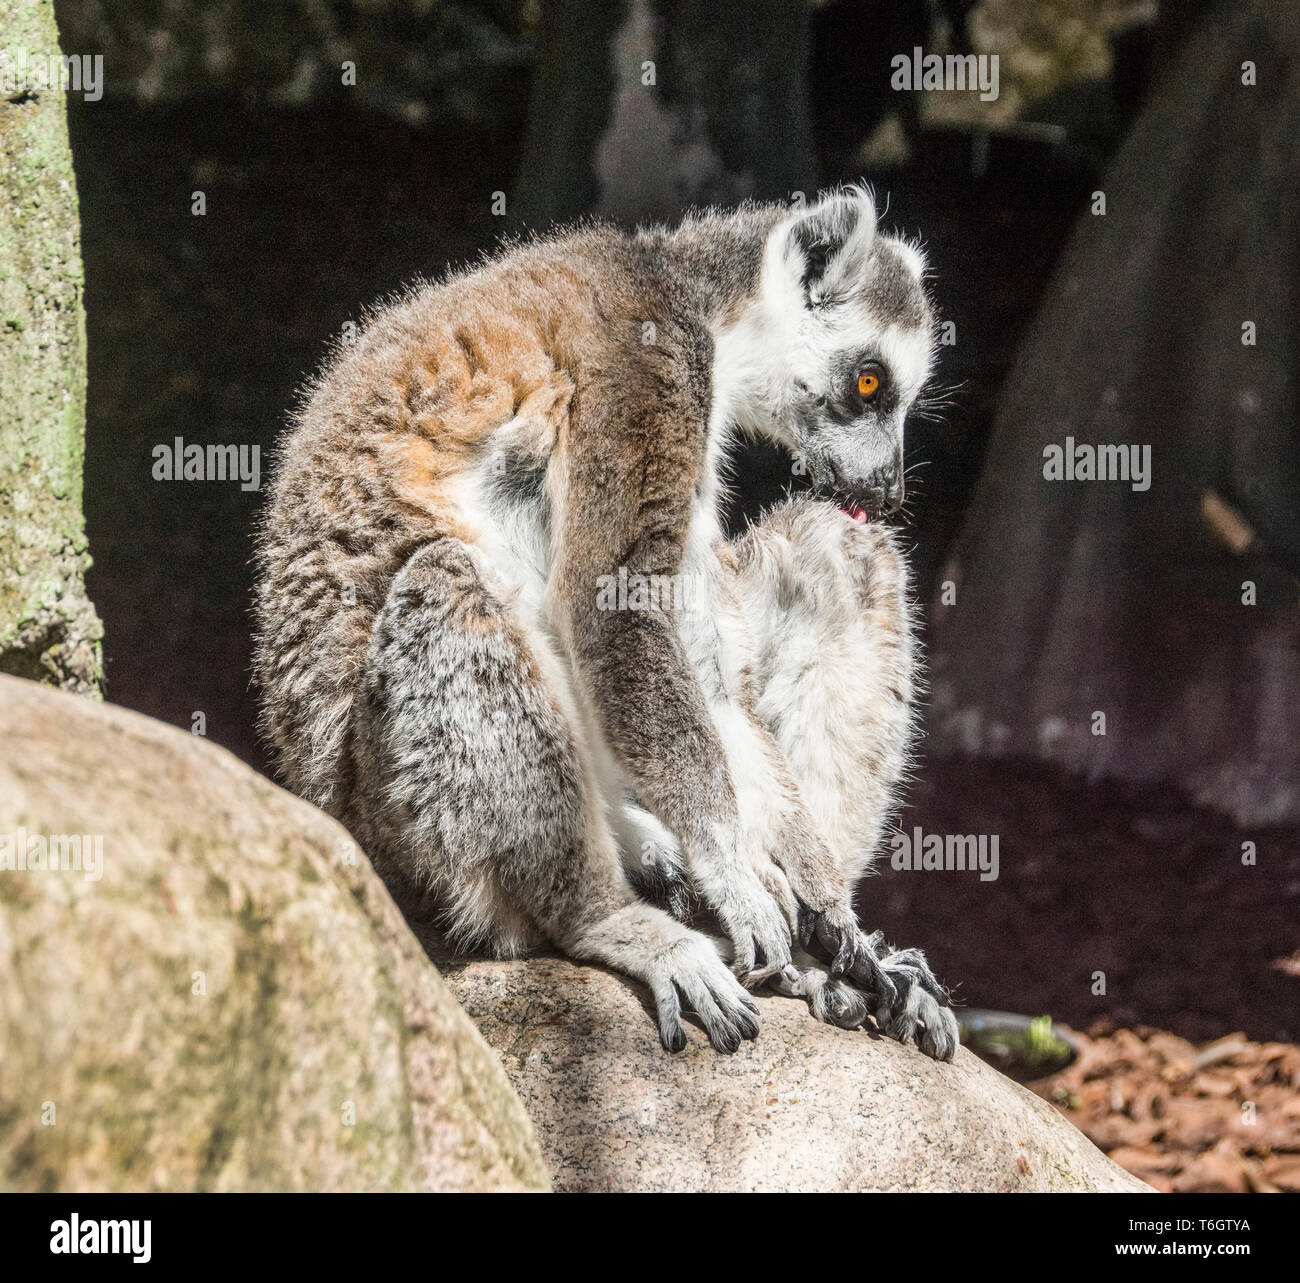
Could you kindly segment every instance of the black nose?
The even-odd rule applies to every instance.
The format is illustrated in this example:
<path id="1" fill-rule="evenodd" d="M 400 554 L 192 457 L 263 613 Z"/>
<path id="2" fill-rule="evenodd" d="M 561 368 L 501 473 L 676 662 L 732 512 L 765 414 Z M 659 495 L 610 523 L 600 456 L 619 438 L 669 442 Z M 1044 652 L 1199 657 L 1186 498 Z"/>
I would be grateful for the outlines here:
<path id="1" fill-rule="evenodd" d="M 832 490 L 835 495 L 878 517 L 893 514 L 901 508 L 905 496 L 901 458 L 888 465 L 874 469 L 860 478 L 847 480 L 832 459 L 826 461 Z"/>
<path id="2" fill-rule="evenodd" d="M 896 513 L 904 503 L 905 493 L 901 466 L 896 464 L 888 468 L 878 470 L 870 477 L 870 488 L 877 495 L 883 511 L 886 515 Z"/>
<path id="3" fill-rule="evenodd" d="M 905 497 L 905 487 L 900 474 L 892 478 L 885 492 L 885 505 L 887 514 L 892 514 L 896 512 L 902 507 Z"/>

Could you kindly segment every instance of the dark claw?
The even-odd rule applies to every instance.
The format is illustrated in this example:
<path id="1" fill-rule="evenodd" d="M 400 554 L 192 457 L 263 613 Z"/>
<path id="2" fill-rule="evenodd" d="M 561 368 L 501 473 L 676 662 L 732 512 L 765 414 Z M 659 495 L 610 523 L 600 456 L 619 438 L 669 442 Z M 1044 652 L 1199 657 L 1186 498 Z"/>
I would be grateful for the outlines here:
<path id="1" fill-rule="evenodd" d="M 855 928 L 840 927 L 821 914 L 800 905 L 797 929 L 802 946 L 829 969 L 833 977 L 843 977 L 864 994 L 878 1025 L 888 1035 L 904 1042 L 915 1039 L 922 1052 L 945 1061 L 955 1055 L 954 1019 L 942 1014 L 951 1004 L 946 990 L 934 977 L 920 949 L 890 950 L 879 930 L 868 935 Z M 833 994 L 827 994 L 827 1014 L 834 1024 L 837 1010 Z M 918 986 L 922 993 L 913 997 L 913 986 Z"/>
<path id="2" fill-rule="evenodd" d="M 732 1055 L 739 1049 L 741 1039 L 738 1033 L 730 1029 L 718 1030 L 712 1041 L 716 1050 L 723 1054 Z"/>
<path id="3" fill-rule="evenodd" d="M 675 1054 L 685 1049 L 687 1042 L 686 1032 L 682 1026 L 679 1024 L 670 1029 L 666 1029 L 661 1032 L 661 1040 L 666 1050 Z"/>

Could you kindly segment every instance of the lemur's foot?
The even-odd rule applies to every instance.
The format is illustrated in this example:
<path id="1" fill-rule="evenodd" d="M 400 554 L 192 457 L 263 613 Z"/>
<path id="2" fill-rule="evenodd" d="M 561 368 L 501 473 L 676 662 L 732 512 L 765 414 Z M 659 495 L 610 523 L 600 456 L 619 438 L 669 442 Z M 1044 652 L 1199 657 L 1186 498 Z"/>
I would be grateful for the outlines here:
<path id="1" fill-rule="evenodd" d="M 806 950 L 827 962 L 833 977 L 845 977 L 864 993 L 880 1031 L 904 1043 L 913 1039 L 926 1055 L 945 1061 L 952 1061 L 959 1041 L 958 1028 L 947 992 L 934 976 L 921 950 L 914 949 L 891 951 L 879 931 L 866 936 L 848 911 L 839 909 L 817 914 L 800 906 L 799 935 Z"/>
<path id="2" fill-rule="evenodd" d="M 643 849 L 640 861 L 629 868 L 630 879 L 638 895 L 666 912 L 677 921 L 687 925 L 692 920 L 699 908 L 699 901 L 676 852 L 663 848 Z"/>
<path id="3" fill-rule="evenodd" d="M 700 1018 L 715 1049 L 727 1055 L 736 1052 L 742 1040 L 755 1039 L 760 1028 L 756 1003 L 720 957 L 710 940 L 692 933 L 658 952 L 649 965 L 646 977 L 655 1002 L 663 1047 L 674 1053 L 683 1050 L 688 1039 L 682 1021 L 683 1004 Z"/>
<path id="4" fill-rule="evenodd" d="M 806 999 L 814 1016 L 821 1021 L 846 1029 L 859 1029 L 865 1022 L 869 1014 L 866 996 L 851 984 L 834 978 L 819 969 L 801 968 L 792 964 L 772 978 L 772 988 L 786 996 Z"/>
<path id="5" fill-rule="evenodd" d="M 865 935 L 850 910 L 834 908 L 821 912 L 812 911 L 800 904 L 798 920 L 800 942 L 810 954 L 828 966 L 834 978 L 847 977 L 873 999 L 873 1009 L 891 1006 L 897 995 L 893 981 L 879 966 L 872 938 Z"/>
<path id="6" fill-rule="evenodd" d="M 638 804 L 626 803 L 618 816 L 624 853 L 624 867 L 639 897 L 655 905 L 683 924 L 688 924 L 700 908 L 699 898 L 690 880 L 678 841 L 656 818 Z"/>
<path id="7" fill-rule="evenodd" d="M 883 954 L 878 960 L 878 967 L 893 983 L 896 996 L 891 1006 L 877 1008 L 873 1013 L 882 1030 L 903 1043 L 914 1038 L 919 1048 L 933 1058 L 949 1062 L 954 1058 L 959 1041 L 959 1028 L 947 992 L 931 971 L 923 953 L 917 949 L 891 951 L 884 945 L 882 933 L 876 932 L 869 938 Z"/>

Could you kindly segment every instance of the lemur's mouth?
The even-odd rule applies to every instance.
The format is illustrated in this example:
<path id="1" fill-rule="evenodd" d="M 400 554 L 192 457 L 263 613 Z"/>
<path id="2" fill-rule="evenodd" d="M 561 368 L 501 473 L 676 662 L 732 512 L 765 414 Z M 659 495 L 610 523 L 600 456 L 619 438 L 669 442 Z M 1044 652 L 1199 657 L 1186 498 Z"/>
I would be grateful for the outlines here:
<path id="1" fill-rule="evenodd" d="M 864 524 L 879 517 L 883 510 L 883 503 L 874 496 L 852 495 L 837 490 L 832 497 L 833 501 L 845 515 L 858 524 Z"/>
<path id="2" fill-rule="evenodd" d="M 833 462 L 826 460 L 823 466 L 814 471 L 814 489 L 835 505 L 851 520 L 858 524 L 864 524 L 881 519 L 889 509 L 887 495 L 876 487 L 859 481 L 851 481 L 845 478 Z"/>

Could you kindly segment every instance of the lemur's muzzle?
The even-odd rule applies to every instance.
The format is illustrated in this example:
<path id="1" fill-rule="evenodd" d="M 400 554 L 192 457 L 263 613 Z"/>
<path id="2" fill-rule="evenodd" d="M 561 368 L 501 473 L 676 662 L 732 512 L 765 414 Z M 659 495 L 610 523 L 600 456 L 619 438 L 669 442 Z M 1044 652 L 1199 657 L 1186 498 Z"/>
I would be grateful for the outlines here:
<path id="1" fill-rule="evenodd" d="M 901 509 L 905 496 L 901 457 L 888 466 L 876 469 L 859 481 L 846 482 L 833 466 L 835 498 L 837 503 L 848 516 L 860 523 L 890 515 Z"/>

